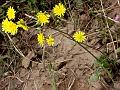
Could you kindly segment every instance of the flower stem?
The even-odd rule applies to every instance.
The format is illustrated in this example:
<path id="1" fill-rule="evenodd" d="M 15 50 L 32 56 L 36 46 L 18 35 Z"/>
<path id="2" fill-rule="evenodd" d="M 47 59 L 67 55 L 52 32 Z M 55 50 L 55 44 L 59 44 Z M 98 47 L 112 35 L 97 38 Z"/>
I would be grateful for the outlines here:
<path id="1" fill-rule="evenodd" d="M 86 48 L 81 44 L 80 43 L 74 40 L 74 38 L 70 35 L 69 34 L 58 29 L 57 27 L 56 29 L 53 29 L 63 34 L 64 36 L 70 39 L 70 40 L 72 40 L 75 42 L 80 46 L 85 49 L 86 51 L 93 56 L 95 59 L 98 60 L 98 58 Z M 68 35 L 66 36 L 66 35 Z M 68 37 L 67 36 L 68 36 Z"/>

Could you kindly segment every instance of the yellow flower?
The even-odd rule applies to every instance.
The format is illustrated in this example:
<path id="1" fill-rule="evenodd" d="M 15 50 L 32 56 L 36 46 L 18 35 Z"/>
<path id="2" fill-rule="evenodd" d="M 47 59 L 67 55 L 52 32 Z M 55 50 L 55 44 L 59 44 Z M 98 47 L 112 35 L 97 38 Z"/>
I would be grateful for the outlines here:
<path id="1" fill-rule="evenodd" d="M 37 13 L 37 19 L 38 21 L 41 25 L 42 26 L 46 24 L 46 23 L 50 23 L 49 22 L 50 15 L 45 12 L 43 14 L 41 10 L 40 12 Z"/>
<path id="2" fill-rule="evenodd" d="M 9 30 L 8 27 L 10 23 L 9 22 L 7 18 L 6 19 L 2 21 L 2 32 L 3 30 L 6 34 Z"/>
<path id="3" fill-rule="evenodd" d="M 66 9 L 64 5 L 60 3 L 57 5 L 55 5 L 54 9 L 53 7 L 53 12 L 55 16 L 60 16 L 61 17 L 62 15 L 63 17 L 66 11 Z"/>
<path id="4" fill-rule="evenodd" d="M 11 33 L 11 35 L 15 35 L 16 34 L 18 30 L 18 26 L 14 23 L 11 21 L 10 20 L 9 31 L 8 33 Z"/>
<path id="5" fill-rule="evenodd" d="M 75 32 L 73 36 L 73 38 L 76 40 L 74 41 L 81 42 L 85 41 L 86 37 L 84 32 L 80 31 L 76 32 Z"/>
<path id="6" fill-rule="evenodd" d="M 24 29 L 24 30 L 28 30 L 30 28 L 24 23 L 26 22 L 22 19 L 20 19 L 17 23 L 18 27 L 20 27 Z"/>
<path id="7" fill-rule="evenodd" d="M 49 46 L 53 46 L 54 44 L 54 38 L 50 35 L 46 40 Z"/>
<path id="8" fill-rule="evenodd" d="M 8 21 L 7 17 L 6 19 L 2 21 L 2 31 L 4 31 L 6 33 L 10 33 L 11 35 L 15 35 L 16 34 L 18 30 L 18 26 L 13 22 L 12 21 Z"/>
<path id="9" fill-rule="evenodd" d="M 17 12 L 13 9 L 14 8 L 10 6 L 8 9 L 7 14 L 9 20 L 14 19 L 15 19 L 15 12 Z"/>
<path id="10" fill-rule="evenodd" d="M 18 19 L 20 20 L 16 23 L 19 24 L 25 24 L 25 21 L 22 19 Z"/>
<path id="11" fill-rule="evenodd" d="M 39 33 L 37 36 L 38 43 L 39 43 L 42 48 L 44 46 L 44 42 L 45 38 L 43 34 L 44 33 Z"/>

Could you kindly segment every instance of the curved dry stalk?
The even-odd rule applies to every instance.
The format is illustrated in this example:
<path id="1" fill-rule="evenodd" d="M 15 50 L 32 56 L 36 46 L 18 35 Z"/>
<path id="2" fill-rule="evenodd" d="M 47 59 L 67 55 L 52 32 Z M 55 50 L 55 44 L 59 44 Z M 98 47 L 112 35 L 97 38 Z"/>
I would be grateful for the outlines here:
<path id="1" fill-rule="evenodd" d="M 57 28 L 55 29 L 53 29 L 61 33 L 62 34 L 69 39 L 75 42 L 84 49 L 90 54 L 97 60 L 98 58 L 86 48 L 80 43 L 74 40 L 74 38 L 70 35 L 69 34 L 62 31 Z M 66 35 L 67 35 L 68 36 L 66 36 Z"/>

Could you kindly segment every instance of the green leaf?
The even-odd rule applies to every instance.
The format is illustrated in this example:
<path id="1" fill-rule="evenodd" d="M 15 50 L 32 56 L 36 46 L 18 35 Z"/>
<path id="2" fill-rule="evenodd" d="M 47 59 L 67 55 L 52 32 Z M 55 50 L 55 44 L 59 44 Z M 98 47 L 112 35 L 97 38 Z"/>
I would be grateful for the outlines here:
<path id="1" fill-rule="evenodd" d="M 32 5 L 35 5 L 36 1 L 37 0 L 29 0 L 27 1 L 31 2 Z"/>

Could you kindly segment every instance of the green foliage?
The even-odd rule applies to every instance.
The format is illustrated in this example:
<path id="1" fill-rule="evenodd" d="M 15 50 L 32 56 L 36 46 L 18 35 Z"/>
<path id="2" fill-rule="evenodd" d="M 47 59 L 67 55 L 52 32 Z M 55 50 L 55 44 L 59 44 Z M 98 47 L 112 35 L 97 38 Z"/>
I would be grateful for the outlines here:
<path id="1" fill-rule="evenodd" d="M 0 19 L 6 18 L 5 17 L 6 13 L 5 13 L 7 9 L 9 6 L 13 6 L 16 10 L 18 12 L 15 12 L 19 14 L 20 12 L 20 15 L 25 12 L 28 14 L 31 14 L 31 11 L 33 11 L 37 12 L 41 10 L 45 10 L 49 8 L 47 3 L 46 0 L 12 0 L 11 1 L 4 3 L 3 2 L 1 6 L 0 7 Z M 15 5 L 17 6 L 14 6 Z"/>
<path id="2" fill-rule="evenodd" d="M 109 58 L 107 55 L 101 55 L 99 59 L 98 57 L 97 64 L 100 65 L 98 66 L 106 69 L 110 69 L 113 64 L 114 66 L 116 62 L 114 61 L 116 60 L 110 59 Z"/>
<path id="3" fill-rule="evenodd" d="M 114 82 L 112 78 L 113 76 L 112 77 L 113 73 L 113 66 L 114 68 L 116 64 L 117 64 L 115 60 L 113 59 L 108 59 L 110 58 L 106 55 L 101 55 L 96 61 L 94 65 L 94 72 L 90 77 L 89 81 L 92 82 L 94 82 L 100 80 L 101 78 L 102 73 L 106 73 L 109 78 Z M 105 77 L 103 76 L 102 76 L 103 78 Z"/>
<path id="4" fill-rule="evenodd" d="M 27 0 L 32 3 L 30 4 L 35 6 L 36 0 Z"/>
<path id="5" fill-rule="evenodd" d="M 46 9 L 44 8 L 48 8 L 47 3 L 45 0 L 40 0 L 38 3 L 39 10 L 40 8 L 44 10 Z"/>
<path id="6" fill-rule="evenodd" d="M 74 0 L 74 2 L 77 8 L 81 8 L 82 4 L 83 4 L 83 0 Z"/>
<path id="7" fill-rule="evenodd" d="M 5 11 L 1 8 L 0 9 L 0 19 L 2 19 L 6 16 L 4 16 Z"/>

